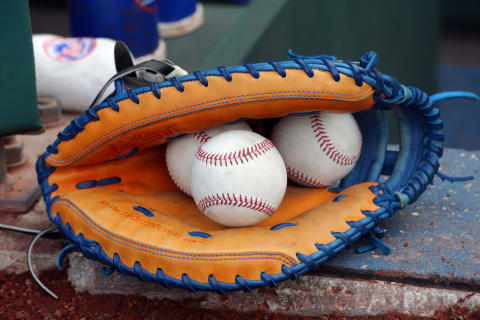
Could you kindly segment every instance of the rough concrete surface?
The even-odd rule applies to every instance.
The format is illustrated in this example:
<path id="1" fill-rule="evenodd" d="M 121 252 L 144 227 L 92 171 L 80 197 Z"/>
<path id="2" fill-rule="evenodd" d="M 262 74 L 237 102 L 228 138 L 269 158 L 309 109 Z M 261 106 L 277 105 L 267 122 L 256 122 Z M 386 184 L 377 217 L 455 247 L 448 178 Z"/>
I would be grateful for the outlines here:
<path id="1" fill-rule="evenodd" d="M 156 283 L 145 283 L 135 278 L 117 273 L 107 276 L 103 275 L 100 271 L 101 263 L 85 259 L 78 254 L 71 254 L 70 259 L 71 268 L 67 271 L 69 280 L 78 292 L 88 292 L 93 295 L 106 294 L 116 294 L 142 296 L 152 299 L 168 299 L 178 301 L 187 301 L 191 308 L 245 312 L 243 313 L 258 311 L 291 315 L 316 316 L 340 313 L 346 316 L 370 316 L 381 315 L 393 312 L 410 315 L 430 317 L 437 311 L 444 311 L 450 306 L 457 304 L 471 309 L 480 307 L 480 293 L 476 292 L 419 286 L 383 281 L 340 278 L 327 276 L 306 275 L 294 281 L 287 281 L 274 288 L 268 288 L 255 290 L 251 293 L 237 292 L 228 293 L 223 295 L 211 292 L 202 292 L 192 293 L 182 289 L 167 289 Z"/>
<path id="2" fill-rule="evenodd" d="M 28 270 L 26 261 L 27 249 L 34 235 L 0 229 L 0 270 L 17 274 L 25 272 Z M 29 177 L 30 184 L 37 184 L 34 165 L 36 160 L 45 150 L 48 144 L 54 141 L 57 133 L 74 117 L 72 114 L 63 115 L 57 126 L 46 129 L 46 131 L 40 135 L 20 135 L 16 138 L 23 141 L 25 152 L 28 156 L 28 161 L 26 165 L 15 168 L 22 176 Z M 24 213 L 8 212 L 0 212 L 0 223 L 33 229 L 42 229 L 53 226 L 47 216 L 44 201 L 40 199 L 35 201 L 31 208 Z M 61 241 L 57 241 L 46 239 L 40 239 L 34 249 L 33 261 L 34 267 L 37 271 L 44 270 L 54 267 L 56 255 L 62 246 Z M 16 181 L 12 187 L 17 188 Z M 20 184 L 18 188 L 22 187 Z"/>
<path id="3" fill-rule="evenodd" d="M 428 187 L 416 202 L 399 211 L 391 218 L 379 224 L 386 230 L 384 241 L 393 251 L 387 257 L 379 249 L 363 254 L 356 254 L 351 250 L 346 250 L 325 264 L 320 270 L 330 273 L 337 273 L 341 269 L 343 273 L 363 275 L 390 280 L 402 278 L 414 279 L 429 283 L 455 285 L 459 287 L 480 290 L 480 151 L 473 152 L 457 149 L 445 149 L 440 169 L 443 173 L 454 176 L 474 176 L 475 180 L 453 183 L 436 178 L 433 185 Z"/>
<path id="4" fill-rule="evenodd" d="M 34 235 L 0 229 L 0 269 L 8 273 L 14 273 L 19 274 L 28 271 L 26 259 L 28 247 Z M 45 206 L 43 201 L 37 201 L 31 209 L 26 213 L 21 214 L 17 213 L 0 213 L 0 223 L 24 227 L 34 229 L 43 229 L 52 225 L 45 212 Z M 40 239 L 35 246 L 33 253 L 33 264 L 36 270 L 45 270 L 54 267 L 56 255 L 62 247 L 62 241 L 47 239 Z"/>

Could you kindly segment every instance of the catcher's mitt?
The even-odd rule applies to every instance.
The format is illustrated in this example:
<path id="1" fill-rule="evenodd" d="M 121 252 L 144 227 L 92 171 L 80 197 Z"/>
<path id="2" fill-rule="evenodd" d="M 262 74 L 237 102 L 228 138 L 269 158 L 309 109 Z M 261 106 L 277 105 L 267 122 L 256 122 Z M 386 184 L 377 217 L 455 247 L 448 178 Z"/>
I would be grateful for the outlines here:
<path id="1" fill-rule="evenodd" d="M 415 201 L 432 180 L 439 167 L 438 161 L 442 154 L 443 124 L 433 103 L 443 98 L 476 96 L 460 92 L 429 96 L 417 88 L 401 85 L 395 78 L 381 74 L 375 67 L 379 57 L 373 52 L 367 52 L 358 63 L 339 60 L 331 56 L 303 57 L 290 53 L 290 61 L 249 64 L 174 77 L 182 70 L 167 62 L 152 61 L 135 66 L 117 62 L 124 70 L 114 77 L 115 93 L 100 103 L 93 106 L 59 133 L 57 139 L 40 158 L 37 164 L 38 177 L 51 220 L 86 257 L 96 259 L 116 270 L 150 281 L 157 281 L 167 287 L 182 287 L 191 290 L 210 290 L 220 292 L 274 285 L 288 279 L 293 279 L 324 262 L 370 231 L 377 224 L 393 215 L 398 209 Z M 179 135 L 242 119 L 272 119 L 294 113 L 306 113 L 318 111 L 354 113 L 364 139 L 361 157 L 353 170 L 335 190 L 308 188 L 290 184 L 277 212 L 261 224 L 243 228 L 229 228 L 221 226 L 203 216 L 190 198 L 180 192 L 170 178 L 165 165 L 165 143 Z M 387 151 L 387 127 L 383 111 L 391 108 L 400 121 L 400 152 Z M 264 121 L 266 129 L 273 120 Z M 138 70 L 147 70 L 140 78 Z"/>

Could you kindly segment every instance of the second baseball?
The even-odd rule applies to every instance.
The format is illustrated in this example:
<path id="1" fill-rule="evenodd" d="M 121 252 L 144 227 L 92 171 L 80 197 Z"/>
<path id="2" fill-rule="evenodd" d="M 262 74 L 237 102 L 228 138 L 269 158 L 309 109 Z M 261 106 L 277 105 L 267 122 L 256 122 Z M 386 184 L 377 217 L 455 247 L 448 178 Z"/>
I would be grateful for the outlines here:
<path id="1" fill-rule="evenodd" d="M 168 143 L 166 150 L 166 162 L 169 174 L 178 188 L 191 197 L 191 170 L 195 154 L 200 146 L 214 136 L 223 132 L 233 130 L 245 130 L 252 131 L 246 121 L 234 124 L 226 124 L 215 127 L 205 131 L 197 132 L 180 137 Z"/>
<path id="2" fill-rule="evenodd" d="M 287 176 L 284 161 L 272 142 L 266 138 L 253 132 L 237 130 L 222 133 L 210 139 L 198 149 L 192 168 L 192 179 L 191 188 L 193 197 L 198 208 L 209 218 L 222 225 L 233 227 L 241 227 L 254 225 L 266 219 L 276 211 L 285 194 L 287 182 Z"/>
<path id="3" fill-rule="evenodd" d="M 289 178 L 295 182 L 305 186 L 322 188 L 330 186 L 347 175 L 354 167 L 360 155 L 362 143 L 361 132 L 352 114 L 337 114 L 321 112 L 308 116 L 289 116 L 281 119 L 273 129 L 272 138 L 283 158 L 286 164 Z"/>

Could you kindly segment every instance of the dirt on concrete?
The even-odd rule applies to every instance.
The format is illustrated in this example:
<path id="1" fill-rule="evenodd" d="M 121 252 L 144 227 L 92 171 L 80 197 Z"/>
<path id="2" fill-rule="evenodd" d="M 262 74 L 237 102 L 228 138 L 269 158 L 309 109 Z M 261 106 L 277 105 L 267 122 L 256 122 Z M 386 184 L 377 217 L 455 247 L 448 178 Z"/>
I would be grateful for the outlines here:
<path id="1" fill-rule="evenodd" d="M 202 319 L 214 320 L 219 319 L 262 319 L 266 320 L 301 319 L 330 319 L 334 320 L 347 319 L 385 319 L 389 320 L 406 319 L 426 319 L 426 318 L 394 314 L 390 314 L 378 317 L 358 317 L 350 318 L 339 315 L 328 315 L 314 318 L 263 313 L 255 313 L 249 314 L 193 309 L 189 307 L 188 302 L 177 302 L 166 300 L 161 301 L 149 300 L 142 297 L 114 295 L 91 295 L 87 293 L 76 293 L 68 281 L 65 271 L 53 270 L 41 274 L 41 278 L 48 287 L 59 296 L 60 300 L 55 300 L 45 293 L 33 280 L 30 275 L 26 273 L 18 275 L 0 273 L 0 319 L 14 320 L 55 319 L 74 319 L 78 320 L 89 319 L 153 319 L 170 319 L 174 320 L 187 319 L 191 320 Z M 451 306 L 447 311 L 435 314 L 434 319 L 445 320 L 454 320 L 458 319 L 467 320 L 480 319 L 480 310 L 473 311 L 457 306 Z"/>

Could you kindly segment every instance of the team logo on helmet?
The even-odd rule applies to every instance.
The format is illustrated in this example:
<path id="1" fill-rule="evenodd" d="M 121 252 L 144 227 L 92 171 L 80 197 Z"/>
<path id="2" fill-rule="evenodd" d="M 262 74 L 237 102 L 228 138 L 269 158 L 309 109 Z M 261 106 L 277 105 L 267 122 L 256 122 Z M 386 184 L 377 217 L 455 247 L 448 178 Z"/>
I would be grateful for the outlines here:
<path id="1" fill-rule="evenodd" d="M 57 61 L 62 62 L 66 62 L 75 61 L 83 58 L 90 54 L 94 50 L 96 46 L 96 40 L 93 38 L 56 38 L 45 41 L 43 45 L 44 50 L 49 57 Z"/>
<path id="2" fill-rule="evenodd" d="M 154 0 L 134 0 L 135 4 L 142 10 L 149 13 L 155 13 L 157 10 L 156 1 Z"/>

